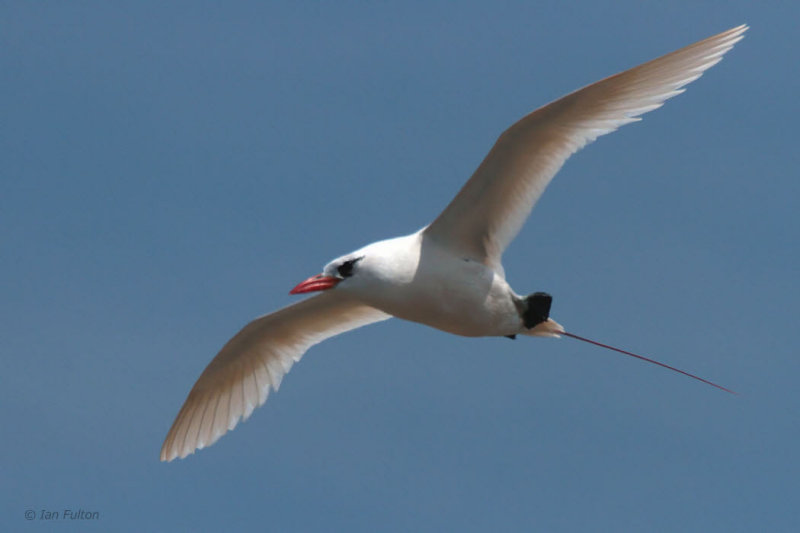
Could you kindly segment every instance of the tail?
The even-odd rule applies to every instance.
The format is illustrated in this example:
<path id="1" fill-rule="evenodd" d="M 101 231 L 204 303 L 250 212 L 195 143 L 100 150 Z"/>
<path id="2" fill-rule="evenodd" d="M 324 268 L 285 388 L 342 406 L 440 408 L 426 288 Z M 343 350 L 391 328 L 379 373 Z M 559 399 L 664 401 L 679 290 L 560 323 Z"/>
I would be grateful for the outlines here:
<path id="1" fill-rule="evenodd" d="M 532 328 L 521 333 L 525 335 L 537 337 L 547 337 L 558 338 L 566 332 L 562 325 L 548 317 L 545 321 L 541 322 Z"/>
<path id="2" fill-rule="evenodd" d="M 527 330 L 520 332 L 524 335 L 542 337 L 556 337 L 565 336 L 623 354 L 661 367 L 681 374 L 732 394 L 738 394 L 732 390 L 698 376 L 650 358 L 568 332 L 558 323 L 548 317 L 552 301 L 552 297 L 548 293 L 538 292 L 523 299 L 515 300 L 520 315 Z"/>
<path id="3" fill-rule="evenodd" d="M 560 334 L 577 340 L 595 345 L 603 348 L 621 353 L 632 357 L 667 369 L 684 375 L 691 378 L 729 393 L 736 395 L 737 393 L 730 389 L 693 374 L 639 354 L 628 351 L 590 339 L 571 333 L 566 332 L 562 329 Z"/>

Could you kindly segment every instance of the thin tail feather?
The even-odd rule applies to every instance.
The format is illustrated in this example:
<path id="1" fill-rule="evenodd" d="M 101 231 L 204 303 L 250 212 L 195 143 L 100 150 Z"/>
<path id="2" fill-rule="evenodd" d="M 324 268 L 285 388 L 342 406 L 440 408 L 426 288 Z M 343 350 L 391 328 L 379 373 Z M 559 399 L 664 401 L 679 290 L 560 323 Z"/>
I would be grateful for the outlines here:
<path id="1" fill-rule="evenodd" d="M 563 330 L 560 334 L 568 337 L 621 353 L 662 367 L 679 373 L 734 395 L 739 394 L 732 390 L 707 380 L 698 376 L 679 369 L 644 356 L 640 355 L 624 350 L 567 332 Z"/>

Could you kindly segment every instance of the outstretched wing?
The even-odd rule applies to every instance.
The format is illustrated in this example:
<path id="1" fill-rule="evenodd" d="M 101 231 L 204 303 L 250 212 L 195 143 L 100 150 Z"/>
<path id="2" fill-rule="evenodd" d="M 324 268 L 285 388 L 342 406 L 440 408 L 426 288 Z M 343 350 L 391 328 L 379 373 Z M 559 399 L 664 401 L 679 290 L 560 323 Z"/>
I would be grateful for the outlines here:
<path id="1" fill-rule="evenodd" d="M 233 429 L 240 419 L 247 419 L 255 408 L 265 402 L 271 387 L 277 390 L 284 375 L 309 347 L 335 335 L 375 322 L 387 319 L 391 316 L 336 291 L 329 291 L 294 304 L 250 322 L 227 343 L 202 373 L 193 387 L 167 435 L 161 450 L 161 461 L 169 461 L 177 457 L 182 458 L 215 442 L 226 432 Z"/>
<path id="2" fill-rule="evenodd" d="M 504 132 L 471 178 L 434 222 L 426 228 L 425 234 L 456 252 L 501 270 L 501 254 L 518 233 L 540 195 L 570 155 L 602 135 L 612 132 L 621 126 L 638 120 L 638 116 L 661 106 L 666 100 L 683 92 L 681 88 L 701 76 L 703 72 L 721 60 L 722 56 L 742 38 L 748 26 L 742 25 L 595 83 L 559 99 L 527 115 Z"/>

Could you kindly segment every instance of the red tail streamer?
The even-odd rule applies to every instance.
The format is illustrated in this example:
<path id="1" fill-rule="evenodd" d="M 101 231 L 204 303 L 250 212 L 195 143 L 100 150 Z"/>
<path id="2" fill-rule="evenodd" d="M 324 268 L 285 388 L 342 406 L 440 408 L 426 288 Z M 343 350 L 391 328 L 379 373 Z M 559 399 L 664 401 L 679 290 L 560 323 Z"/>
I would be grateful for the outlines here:
<path id="1" fill-rule="evenodd" d="M 668 369 L 679 373 L 702 382 L 729 393 L 736 395 L 736 392 L 695 375 L 652 359 L 605 344 L 564 331 L 559 334 L 578 340 L 621 353 Z"/>

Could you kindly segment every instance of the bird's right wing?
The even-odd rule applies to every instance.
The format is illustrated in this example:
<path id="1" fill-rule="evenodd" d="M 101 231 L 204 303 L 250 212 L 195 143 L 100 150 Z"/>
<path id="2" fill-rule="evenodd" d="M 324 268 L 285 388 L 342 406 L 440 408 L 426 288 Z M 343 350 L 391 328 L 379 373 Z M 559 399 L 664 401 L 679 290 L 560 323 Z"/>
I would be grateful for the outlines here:
<path id="1" fill-rule="evenodd" d="M 161 461 L 169 461 L 177 457 L 183 458 L 198 449 L 211 445 L 227 431 L 233 429 L 240 419 L 247 419 L 255 408 L 264 403 L 271 387 L 277 390 L 283 376 L 308 348 L 330 337 L 365 325 L 390 318 L 388 314 L 361 303 L 338 291 L 328 291 L 254 320 L 247 325 L 228 342 L 200 375 L 173 423 L 161 449 Z"/>
<path id="2" fill-rule="evenodd" d="M 703 72 L 721 60 L 723 55 L 741 39 L 748 26 L 742 25 L 696 43 L 585 87 L 534 111 L 517 122 L 504 132 L 470 179 L 440 215 L 424 230 L 424 234 L 457 253 L 481 261 L 502 273 L 501 257 L 504 250 L 518 233 L 540 195 L 570 155 L 602 135 L 612 132 L 621 126 L 638 120 L 638 116 L 662 106 L 664 101 L 681 93 L 684 86 L 701 76 Z"/>

